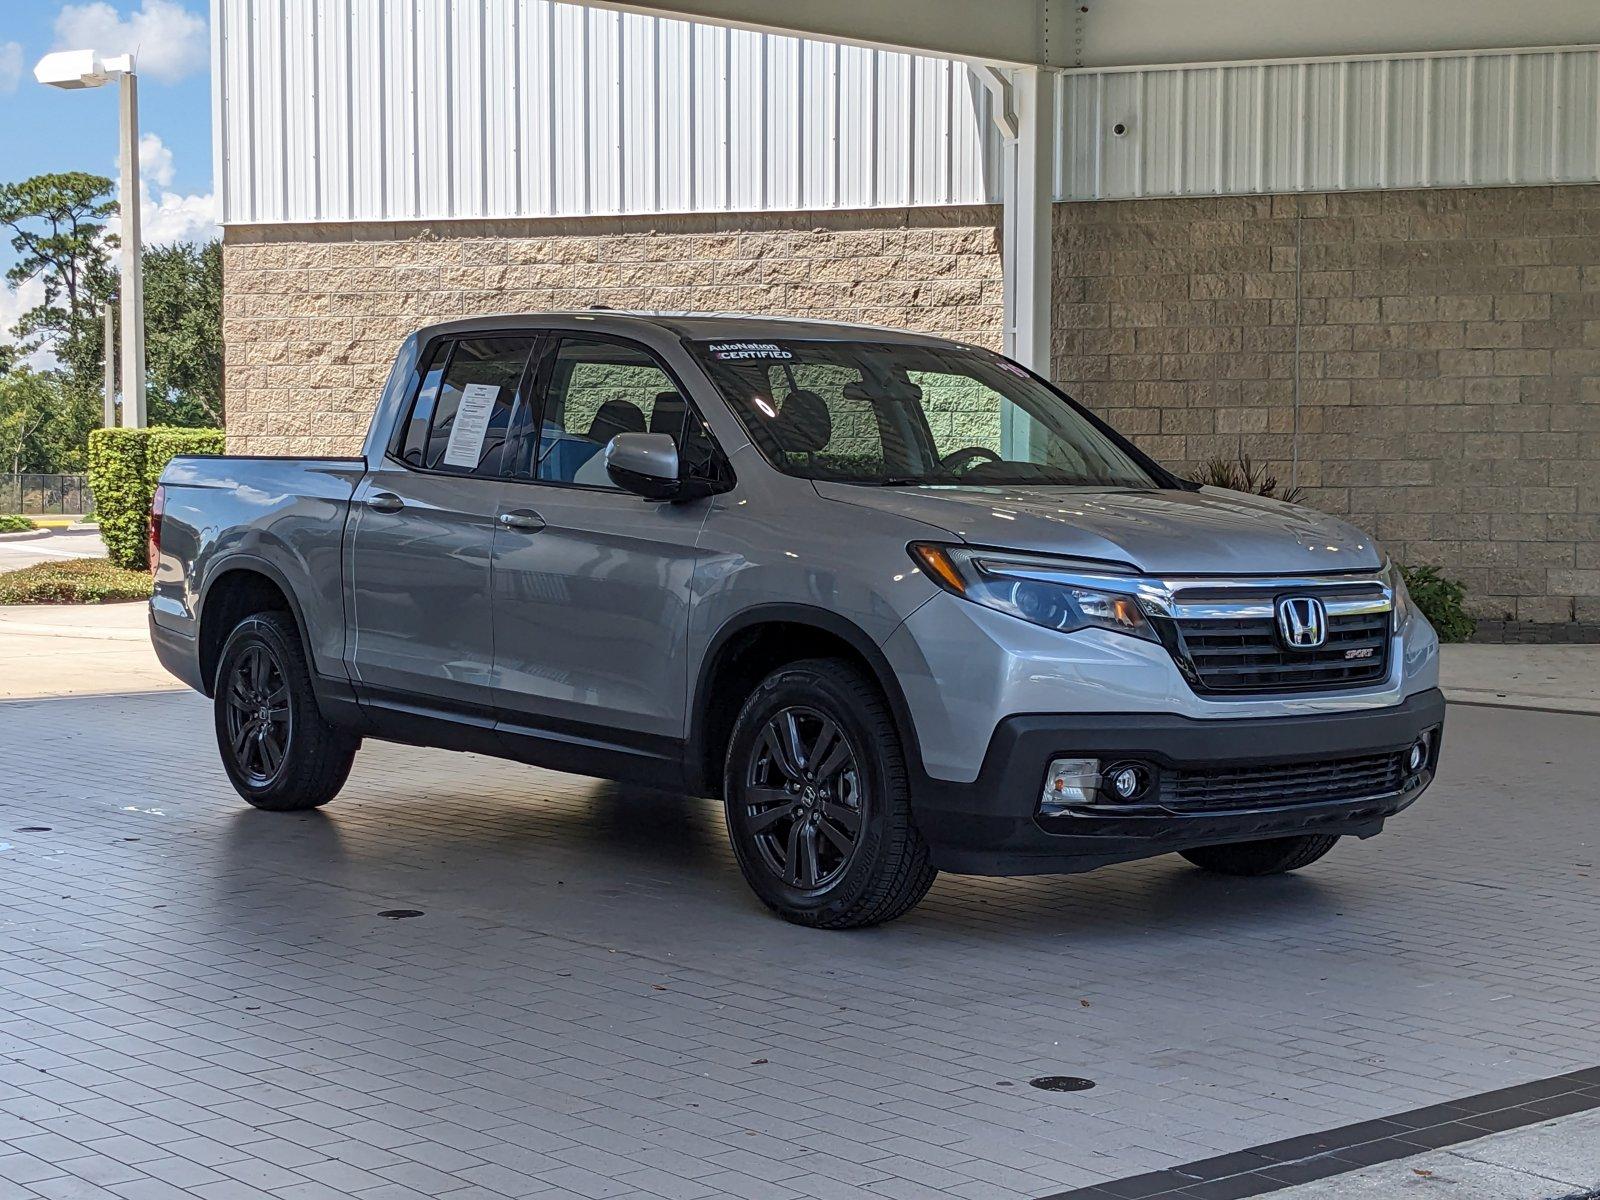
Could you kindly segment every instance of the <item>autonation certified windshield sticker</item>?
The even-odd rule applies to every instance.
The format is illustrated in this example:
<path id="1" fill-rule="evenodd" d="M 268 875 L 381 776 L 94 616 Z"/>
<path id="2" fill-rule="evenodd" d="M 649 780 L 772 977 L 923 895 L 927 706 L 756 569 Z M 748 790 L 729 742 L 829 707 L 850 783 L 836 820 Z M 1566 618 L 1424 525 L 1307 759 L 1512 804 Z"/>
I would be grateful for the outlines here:
<path id="1" fill-rule="evenodd" d="M 499 385 L 479 384 L 468 384 L 463 387 L 460 401 L 452 426 L 443 461 L 447 465 L 472 469 L 478 467 L 493 410 L 500 391 Z"/>
<path id="2" fill-rule="evenodd" d="M 788 360 L 794 357 L 792 353 L 773 343 L 743 342 L 732 342 L 728 343 L 713 343 L 708 346 L 708 351 L 715 360 Z"/>

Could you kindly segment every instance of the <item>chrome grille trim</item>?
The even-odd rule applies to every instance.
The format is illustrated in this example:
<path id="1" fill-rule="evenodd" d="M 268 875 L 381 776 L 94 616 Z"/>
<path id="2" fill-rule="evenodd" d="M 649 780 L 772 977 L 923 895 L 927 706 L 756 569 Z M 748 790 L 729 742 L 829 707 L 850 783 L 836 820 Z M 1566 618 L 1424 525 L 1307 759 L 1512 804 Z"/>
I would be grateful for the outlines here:
<path id="1" fill-rule="evenodd" d="M 1124 572 L 1087 563 L 1065 562 L 1059 567 L 999 551 L 980 551 L 975 565 L 1010 577 L 1134 596 L 1190 687 L 1200 696 L 1224 698 L 1258 695 L 1320 693 L 1381 685 L 1389 675 L 1395 594 L 1378 570 L 1302 575 L 1248 576 L 1161 576 Z M 1281 645 L 1276 630 L 1276 600 L 1285 595 L 1312 595 L 1323 602 L 1329 626 L 1327 643 L 1311 650 L 1288 650 Z M 1370 658 L 1344 659 L 1346 650 L 1371 650 Z M 1216 663 L 1229 659 L 1250 670 L 1222 670 Z"/>

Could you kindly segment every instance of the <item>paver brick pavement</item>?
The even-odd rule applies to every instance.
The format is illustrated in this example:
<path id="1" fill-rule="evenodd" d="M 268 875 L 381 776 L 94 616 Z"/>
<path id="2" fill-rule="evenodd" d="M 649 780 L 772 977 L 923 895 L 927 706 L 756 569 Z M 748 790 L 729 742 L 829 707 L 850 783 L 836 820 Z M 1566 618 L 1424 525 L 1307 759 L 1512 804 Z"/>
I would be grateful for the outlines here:
<path id="1" fill-rule="evenodd" d="M 1345 845 L 1299 876 L 1250 882 L 1209 877 L 1170 857 L 1071 878 L 988 880 L 945 876 L 912 915 L 880 930 L 822 934 L 769 917 L 739 879 L 715 805 L 472 757 L 368 743 L 344 795 L 320 812 L 280 815 L 252 812 L 232 795 L 216 759 L 204 700 L 172 692 L 0 702 L 0 1196 L 285 1200 L 534 1197 L 1027 1197 L 1149 1170 L 1600 1063 L 1600 800 L 1595 718 L 1465 707 L 1451 711 L 1442 781 L 1380 839 Z M 1094 1091 L 1053 1095 L 1026 1086 L 1038 1074 L 1088 1075 Z"/>

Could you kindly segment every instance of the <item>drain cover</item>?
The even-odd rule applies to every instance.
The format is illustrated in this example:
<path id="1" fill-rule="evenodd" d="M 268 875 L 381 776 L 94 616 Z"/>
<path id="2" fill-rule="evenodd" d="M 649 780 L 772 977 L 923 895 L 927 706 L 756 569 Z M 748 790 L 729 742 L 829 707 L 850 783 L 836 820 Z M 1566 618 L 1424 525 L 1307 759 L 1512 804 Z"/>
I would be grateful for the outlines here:
<path id="1" fill-rule="evenodd" d="M 39 833 L 52 831 L 51 827 L 39 826 L 18 827 L 14 832 L 21 833 Z"/>
<path id="2" fill-rule="evenodd" d="M 1030 1086 L 1042 1090 L 1060 1092 L 1075 1092 L 1088 1090 L 1095 1087 L 1094 1081 L 1085 1078 L 1064 1076 L 1046 1076 L 1030 1080 Z"/>
<path id="3" fill-rule="evenodd" d="M 417 917 L 424 915 L 423 910 L 406 909 L 383 910 L 377 914 L 387 919 L 396 920 Z"/>

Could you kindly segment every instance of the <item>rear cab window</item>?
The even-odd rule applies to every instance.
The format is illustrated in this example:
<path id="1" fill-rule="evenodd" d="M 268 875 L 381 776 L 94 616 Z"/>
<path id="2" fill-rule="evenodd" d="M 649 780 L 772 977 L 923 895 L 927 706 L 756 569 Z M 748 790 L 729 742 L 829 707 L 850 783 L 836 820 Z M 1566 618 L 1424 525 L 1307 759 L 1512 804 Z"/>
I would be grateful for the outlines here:
<path id="1" fill-rule="evenodd" d="M 491 335 L 441 340 L 432 351 L 409 416 L 392 454 L 404 464 L 420 470 L 494 478 L 504 477 L 512 473 L 523 418 L 526 371 L 537 335 Z"/>

